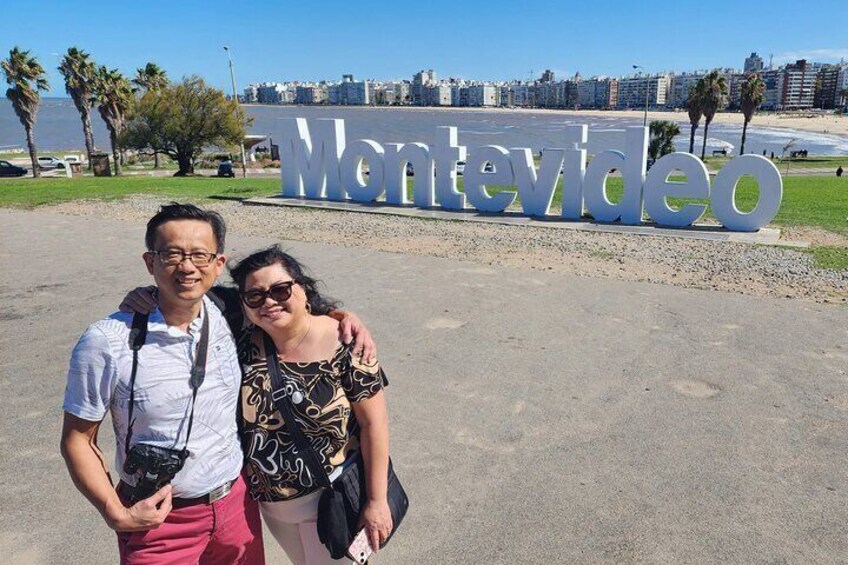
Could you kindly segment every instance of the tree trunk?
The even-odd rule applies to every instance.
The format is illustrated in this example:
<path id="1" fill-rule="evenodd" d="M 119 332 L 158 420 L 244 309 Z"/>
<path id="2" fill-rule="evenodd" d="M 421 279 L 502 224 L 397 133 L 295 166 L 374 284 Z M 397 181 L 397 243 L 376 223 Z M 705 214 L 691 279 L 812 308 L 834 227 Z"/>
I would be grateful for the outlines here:
<path id="1" fill-rule="evenodd" d="M 743 155 L 744 154 L 744 150 L 746 138 L 746 134 L 749 121 L 745 119 L 743 126 L 743 130 L 742 135 L 739 155 Z"/>
<path id="2" fill-rule="evenodd" d="M 154 152 L 154 169 L 160 169 L 161 165 L 160 160 L 160 156 L 159 152 Z"/>
<path id="3" fill-rule="evenodd" d="M 26 125 L 25 128 L 28 147 L 32 165 L 33 178 L 37 178 L 41 176 L 40 169 L 37 160 L 37 151 L 33 131 L 31 125 Z"/>
<path id="4" fill-rule="evenodd" d="M 193 174 L 194 172 L 193 164 L 190 156 L 178 155 L 177 160 L 179 169 L 175 176 L 185 176 Z"/>
<path id="5" fill-rule="evenodd" d="M 690 136 L 689 153 L 693 153 L 694 149 L 695 133 L 698 126 L 695 124 L 690 124 Z"/>
<path id="6" fill-rule="evenodd" d="M 86 110 L 80 113 L 83 126 L 88 162 L 88 169 L 91 170 L 91 156 L 96 150 L 94 143 L 93 133 L 90 118 L 90 110 Z"/>
<path id="7" fill-rule="evenodd" d="M 704 128 L 703 140 L 702 149 L 701 160 L 704 161 L 705 159 L 705 154 L 707 139 L 707 137 L 709 122 L 706 122 Z"/>
<path id="8" fill-rule="evenodd" d="M 117 136 L 115 130 L 110 128 L 110 140 L 112 148 L 113 159 L 114 163 L 115 175 L 119 177 L 122 173 L 120 154 L 119 155 Z"/>

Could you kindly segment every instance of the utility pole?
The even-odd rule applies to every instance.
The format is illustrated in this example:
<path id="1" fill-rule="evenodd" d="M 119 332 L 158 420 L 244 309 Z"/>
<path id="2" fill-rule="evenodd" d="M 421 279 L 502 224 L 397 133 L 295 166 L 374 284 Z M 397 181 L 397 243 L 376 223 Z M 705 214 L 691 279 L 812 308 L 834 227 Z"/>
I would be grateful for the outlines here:
<path id="1" fill-rule="evenodd" d="M 223 48 L 227 53 L 229 64 L 229 68 L 231 76 L 233 96 L 236 106 L 236 117 L 240 124 L 241 122 L 241 116 L 239 102 L 236 87 L 236 79 L 235 81 L 233 62 L 231 56 L 230 50 L 228 46 L 223 46 Z M 242 138 L 239 144 L 241 156 L 243 178 L 246 178 L 246 157 L 244 145 L 244 139 Z"/>

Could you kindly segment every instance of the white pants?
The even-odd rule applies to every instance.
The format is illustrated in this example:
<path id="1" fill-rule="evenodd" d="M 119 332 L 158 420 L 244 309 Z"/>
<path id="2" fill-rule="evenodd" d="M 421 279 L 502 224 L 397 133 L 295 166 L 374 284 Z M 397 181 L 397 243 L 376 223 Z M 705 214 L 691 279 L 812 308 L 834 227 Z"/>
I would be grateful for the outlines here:
<path id="1" fill-rule="evenodd" d="M 260 502 L 260 508 L 262 516 L 267 527 L 294 565 L 337 565 L 352 562 L 346 558 L 339 560 L 334 560 L 319 539 L 316 526 L 317 520 L 318 505 L 321 494 L 320 490 L 314 493 L 292 500 L 276 502 Z"/>

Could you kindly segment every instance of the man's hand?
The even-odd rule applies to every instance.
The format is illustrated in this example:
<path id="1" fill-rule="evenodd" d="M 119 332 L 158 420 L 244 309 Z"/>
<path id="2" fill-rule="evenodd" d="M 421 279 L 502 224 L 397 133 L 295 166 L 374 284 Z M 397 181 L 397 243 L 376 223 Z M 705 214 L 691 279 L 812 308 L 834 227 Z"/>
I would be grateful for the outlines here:
<path id="1" fill-rule="evenodd" d="M 162 524 L 172 508 L 172 488 L 170 484 L 164 487 L 148 498 L 140 501 L 128 508 L 121 506 L 107 512 L 107 522 L 110 528 L 119 532 L 145 531 L 157 528 Z"/>
<path id="2" fill-rule="evenodd" d="M 133 313 L 148 314 L 158 307 L 157 292 L 156 286 L 149 286 L 147 287 L 138 287 L 127 294 L 119 306 L 119 311 L 126 313 Z"/>
<path id="3" fill-rule="evenodd" d="M 353 354 L 357 356 L 361 356 L 364 363 L 369 364 L 373 363 L 376 359 L 376 346 L 369 331 L 355 314 L 347 311 L 339 310 L 331 312 L 331 316 L 339 321 L 339 337 L 343 343 L 347 344 L 354 340 Z"/>

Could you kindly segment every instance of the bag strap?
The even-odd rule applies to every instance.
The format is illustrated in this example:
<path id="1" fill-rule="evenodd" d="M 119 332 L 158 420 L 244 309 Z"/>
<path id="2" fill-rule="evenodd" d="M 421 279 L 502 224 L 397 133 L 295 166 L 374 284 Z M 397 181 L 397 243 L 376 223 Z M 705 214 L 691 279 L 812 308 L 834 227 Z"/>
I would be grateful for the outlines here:
<path id="1" fill-rule="evenodd" d="M 265 356 L 272 387 L 272 397 L 277 408 L 281 414 L 298 451 L 302 455 L 307 468 L 315 481 L 322 487 L 331 489 L 331 483 L 318 455 L 304 434 L 301 427 L 297 422 L 292 407 L 291 399 L 286 394 L 276 348 L 271 337 L 263 331 L 265 350 Z"/>
<path id="2" fill-rule="evenodd" d="M 148 330 L 148 324 L 149 314 L 134 313 L 132 324 L 128 339 L 129 345 L 133 352 L 133 359 L 129 387 L 130 387 L 127 426 L 127 432 L 125 442 L 125 455 L 129 453 L 131 445 L 131 439 L 133 434 L 134 388 L 138 365 L 138 353 L 144 344 Z M 203 313 L 203 318 L 200 338 L 194 361 L 191 369 L 189 382 L 192 389 L 191 407 L 185 442 L 183 450 L 186 452 L 192 429 L 194 409 L 198 390 L 205 379 L 206 371 L 206 364 L 210 329 L 209 325 L 209 314 L 208 310 Z"/>
<path id="3" fill-rule="evenodd" d="M 132 434 L 134 401 L 134 385 L 136 377 L 138 364 L 138 353 L 145 342 L 148 329 L 148 322 L 149 314 L 134 313 L 132 324 L 128 339 L 129 345 L 133 352 L 133 357 L 130 381 L 129 384 L 130 390 L 128 412 L 128 428 L 125 440 L 125 455 L 129 453 Z"/>

